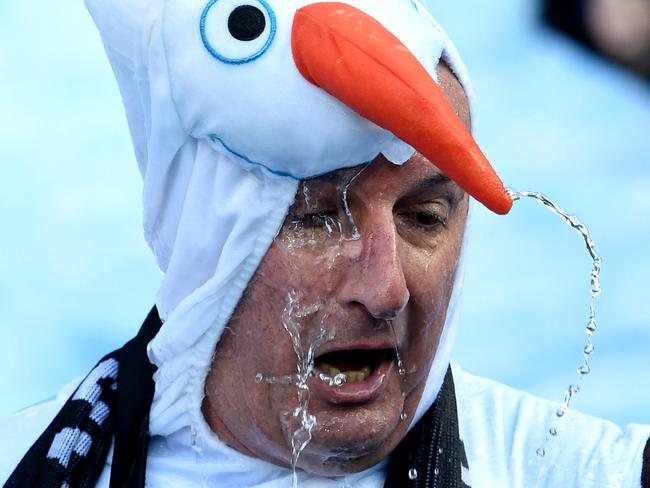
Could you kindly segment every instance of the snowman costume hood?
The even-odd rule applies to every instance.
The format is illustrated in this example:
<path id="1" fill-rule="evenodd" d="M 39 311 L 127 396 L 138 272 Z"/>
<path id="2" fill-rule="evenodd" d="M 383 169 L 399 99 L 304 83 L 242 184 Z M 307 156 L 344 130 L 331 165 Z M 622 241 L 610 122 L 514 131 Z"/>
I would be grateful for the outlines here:
<path id="1" fill-rule="evenodd" d="M 404 0 L 315 3 L 295 0 L 247 2 L 261 19 L 255 40 L 238 40 L 233 14 L 242 3 L 238 0 L 101 0 L 87 0 L 87 5 L 99 29 L 123 97 L 139 167 L 144 181 L 144 233 L 165 276 L 155 301 L 164 324 L 147 349 L 150 360 L 158 367 L 151 417 L 151 434 L 168 435 L 190 425 L 206 434 L 200 409 L 205 379 L 216 344 L 249 281 L 277 233 L 295 196 L 299 180 L 371 161 L 381 153 L 394 164 L 402 164 L 414 154 L 414 148 L 393 134 L 400 131 L 415 142 L 432 138 L 417 149 L 445 171 L 445 167 L 462 166 L 446 173 L 478 172 L 459 178 L 479 187 L 477 196 L 502 213 L 509 209 L 510 199 L 456 116 L 435 83 L 437 62 L 444 57 L 469 94 L 469 78 L 453 44 L 420 3 Z M 356 46 L 341 18 L 347 18 L 385 36 L 373 45 L 362 37 Z M 416 95 L 431 98 L 433 121 L 421 101 L 413 114 L 393 108 L 417 90 Z M 448 354 L 437 354 L 432 397 L 437 393 L 449 359 Z M 328 49 L 344 51 L 341 72 L 329 72 Z M 377 66 L 405 70 L 383 81 Z M 350 106 L 393 127 L 393 133 L 360 115 Z M 417 116 L 427 127 L 412 127 Z M 388 44 L 393 50 L 377 59 Z M 375 106 L 391 104 L 383 113 Z M 383 93 L 374 93 L 372 84 L 378 85 Z M 450 161 L 440 161 L 440 153 L 446 154 Z"/>
<path id="2" fill-rule="evenodd" d="M 436 66 L 444 59 L 462 84 L 472 105 L 468 73 L 448 37 L 417 0 L 350 0 L 345 3 L 299 0 L 119 0 L 85 0 L 98 27 L 121 92 L 139 168 L 143 178 L 144 234 L 164 275 L 155 303 L 163 324 L 146 346 L 148 359 L 157 369 L 153 377 L 155 387 L 149 413 L 149 434 L 166 438 L 167 445 L 186 445 L 200 451 L 224 477 L 224 486 L 287 486 L 287 470 L 239 453 L 226 446 L 210 429 L 201 413 L 205 381 L 220 337 L 249 282 L 284 221 L 301 180 L 374 160 L 381 153 L 395 165 L 405 163 L 417 150 L 480 202 L 499 214 L 508 213 L 512 203 L 500 181 L 436 83 Z M 456 326 L 465 251 L 462 255 L 444 329 L 412 427 L 435 402 L 448 369 Z M 357 486 L 380 486 L 383 481 L 383 464 L 348 478 Z M 335 481 L 313 477 L 320 487 Z"/>

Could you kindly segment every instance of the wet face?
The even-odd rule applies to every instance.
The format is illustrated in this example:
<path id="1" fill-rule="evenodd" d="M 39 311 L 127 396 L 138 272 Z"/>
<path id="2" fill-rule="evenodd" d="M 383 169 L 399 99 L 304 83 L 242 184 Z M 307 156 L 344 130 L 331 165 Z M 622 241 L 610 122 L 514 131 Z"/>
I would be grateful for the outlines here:
<path id="1" fill-rule="evenodd" d="M 298 444 L 309 439 L 305 427 L 315 420 L 310 440 L 298 459 L 299 468 L 327 476 L 363 470 L 379 462 L 401 441 L 415 412 L 442 332 L 459 256 L 469 202 L 464 192 L 418 153 L 402 166 L 395 166 L 380 156 L 368 166 L 342 170 L 302 183 L 281 231 L 260 265 L 220 341 L 206 383 L 203 411 L 207 422 L 222 440 L 241 452 L 285 466 L 292 465 L 292 441 Z M 440 70 L 443 88 L 462 119 L 467 123 L 467 106 L 461 87 L 448 70 Z"/>

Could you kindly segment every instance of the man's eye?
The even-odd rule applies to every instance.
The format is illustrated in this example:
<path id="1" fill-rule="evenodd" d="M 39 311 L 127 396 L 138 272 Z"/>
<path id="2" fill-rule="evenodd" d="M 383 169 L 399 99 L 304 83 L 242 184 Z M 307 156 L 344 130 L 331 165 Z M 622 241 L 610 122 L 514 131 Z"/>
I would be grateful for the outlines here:
<path id="1" fill-rule="evenodd" d="M 433 230 L 439 227 L 446 227 L 447 223 L 445 218 L 435 212 L 423 211 L 417 211 L 402 214 L 402 218 L 409 224 L 426 230 Z"/>
<path id="2" fill-rule="evenodd" d="M 416 215 L 417 222 L 421 225 L 427 226 L 438 225 L 446 225 L 445 220 L 440 216 L 434 213 L 422 212 L 417 212 Z"/>
<path id="3" fill-rule="evenodd" d="M 308 213 L 300 215 L 294 215 L 290 220 L 294 227 L 297 227 L 309 229 L 320 229 L 322 228 L 332 233 L 337 225 L 338 216 L 337 212 L 330 211 L 326 212 Z"/>

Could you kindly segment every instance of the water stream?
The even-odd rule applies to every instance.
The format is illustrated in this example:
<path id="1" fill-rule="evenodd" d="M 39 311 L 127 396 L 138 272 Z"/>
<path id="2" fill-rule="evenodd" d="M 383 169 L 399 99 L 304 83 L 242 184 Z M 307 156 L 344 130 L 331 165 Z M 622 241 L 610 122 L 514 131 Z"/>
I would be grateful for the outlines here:
<path id="1" fill-rule="evenodd" d="M 389 325 L 393 336 L 395 341 L 395 353 L 398 372 L 399 376 L 404 376 L 406 373 L 401 355 L 399 351 L 399 341 L 395 330 L 394 325 L 392 320 L 386 320 Z"/>
<path id="2" fill-rule="evenodd" d="M 345 184 L 341 190 L 342 202 L 343 209 L 346 216 L 344 228 L 346 230 L 345 235 L 345 239 L 357 240 L 361 237 L 351 211 L 349 204 L 348 193 L 349 195 L 349 189 L 354 182 L 368 166 L 364 165 L 361 169 L 352 176 Z"/>
<path id="3" fill-rule="evenodd" d="M 600 276 L 602 260 L 596 251 L 594 242 L 586 226 L 575 216 L 568 213 L 557 206 L 546 196 L 538 192 L 507 190 L 514 203 L 524 198 L 529 198 L 540 203 L 546 208 L 556 215 L 566 224 L 580 235 L 592 262 L 590 278 L 590 303 L 587 324 L 585 328 L 586 342 L 582 350 L 582 360 L 576 369 L 580 380 L 591 372 L 590 360 L 595 348 L 591 337 L 597 329 L 595 299 L 601 293 Z M 558 435 L 558 422 L 564 417 L 570 406 L 572 399 L 582 390 L 578 384 L 570 384 L 565 390 L 563 400 L 555 415 L 556 421 L 549 429 L 545 438 L 546 444 Z M 538 457 L 543 458 L 546 454 L 546 445 L 538 448 L 536 452 Z"/>
<path id="4" fill-rule="evenodd" d="M 308 380 L 314 373 L 314 359 L 316 348 L 320 346 L 326 339 L 325 329 L 322 325 L 318 335 L 305 352 L 302 342 L 300 319 L 316 313 L 320 308 L 320 304 L 312 304 L 302 307 L 298 301 L 298 294 L 293 290 L 289 290 L 287 298 L 287 303 L 282 318 L 282 323 L 291 340 L 292 347 L 297 358 L 297 373 L 295 379 L 297 390 L 298 405 L 292 413 L 293 417 L 297 421 L 297 425 L 293 430 L 291 439 L 292 453 L 293 488 L 297 488 L 298 484 L 297 471 L 297 465 L 300 455 L 312 438 L 312 432 L 317 422 L 316 417 L 309 413 L 310 390 L 308 384 Z"/>

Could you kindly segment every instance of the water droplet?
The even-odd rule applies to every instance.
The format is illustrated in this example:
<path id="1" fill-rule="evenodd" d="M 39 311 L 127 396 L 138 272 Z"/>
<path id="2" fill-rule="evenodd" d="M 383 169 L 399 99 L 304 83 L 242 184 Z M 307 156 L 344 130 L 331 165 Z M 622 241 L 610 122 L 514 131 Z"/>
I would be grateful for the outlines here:
<path id="1" fill-rule="evenodd" d="M 577 370 L 579 374 L 584 375 L 586 375 L 590 373 L 590 366 L 587 364 L 582 364 L 584 365 L 579 366 Z"/>
<path id="2" fill-rule="evenodd" d="M 438 467 L 437 467 L 435 468 L 434 469 L 434 476 L 438 476 L 440 473 L 440 471 Z"/>
<path id="3" fill-rule="evenodd" d="M 545 455 L 546 454 L 544 449 L 542 448 L 538 448 L 540 449 L 537 449 L 536 453 L 538 457 L 543 458 Z"/>
<path id="4" fill-rule="evenodd" d="M 561 408 L 556 411 L 556 415 L 558 418 L 562 418 L 566 412 L 565 408 Z"/>
<path id="5" fill-rule="evenodd" d="M 407 419 L 407 414 L 404 412 L 402 412 L 400 416 L 400 419 L 404 421 L 405 420 Z"/>
<path id="6" fill-rule="evenodd" d="M 443 448 L 441 447 L 439 447 L 437 452 L 439 453 L 437 454 L 442 454 L 443 452 Z"/>
<path id="7" fill-rule="evenodd" d="M 586 327 L 588 334 L 592 334 L 596 331 L 597 327 L 596 322 L 596 318 L 594 305 L 593 302 L 590 306 L 589 320 L 587 325 Z"/>
<path id="8" fill-rule="evenodd" d="M 405 369 L 402 367 L 401 366 L 398 370 L 398 374 L 401 376 L 404 376 L 406 373 Z"/>
<path id="9" fill-rule="evenodd" d="M 590 343 L 586 345 L 584 349 L 584 354 L 589 355 L 590 355 L 594 352 L 595 348 L 593 344 Z"/>
<path id="10" fill-rule="evenodd" d="M 261 383 L 263 381 L 264 377 L 265 376 L 261 373 L 258 373 L 255 378 L 255 382 L 257 383 Z"/>
<path id="11" fill-rule="evenodd" d="M 414 480 L 417 479 L 418 475 L 418 473 L 416 469 L 415 468 L 411 468 L 408 473 L 408 476 L 410 480 Z"/>
<path id="12" fill-rule="evenodd" d="M 555 427 L 551 427 L 549 430 L 550 435 L 552 436 L 556 436 L 557 434 L 557 429 Z"/>
<path id="13" fill-rule="evenodd" d="M 193 451 L 198 454 L 202 452 L 203 446 L 203 442 L 197 431 L 194 429 L 192 429 L 191 434 L 192 438 L 191 442 L 191 446 Z"/>

